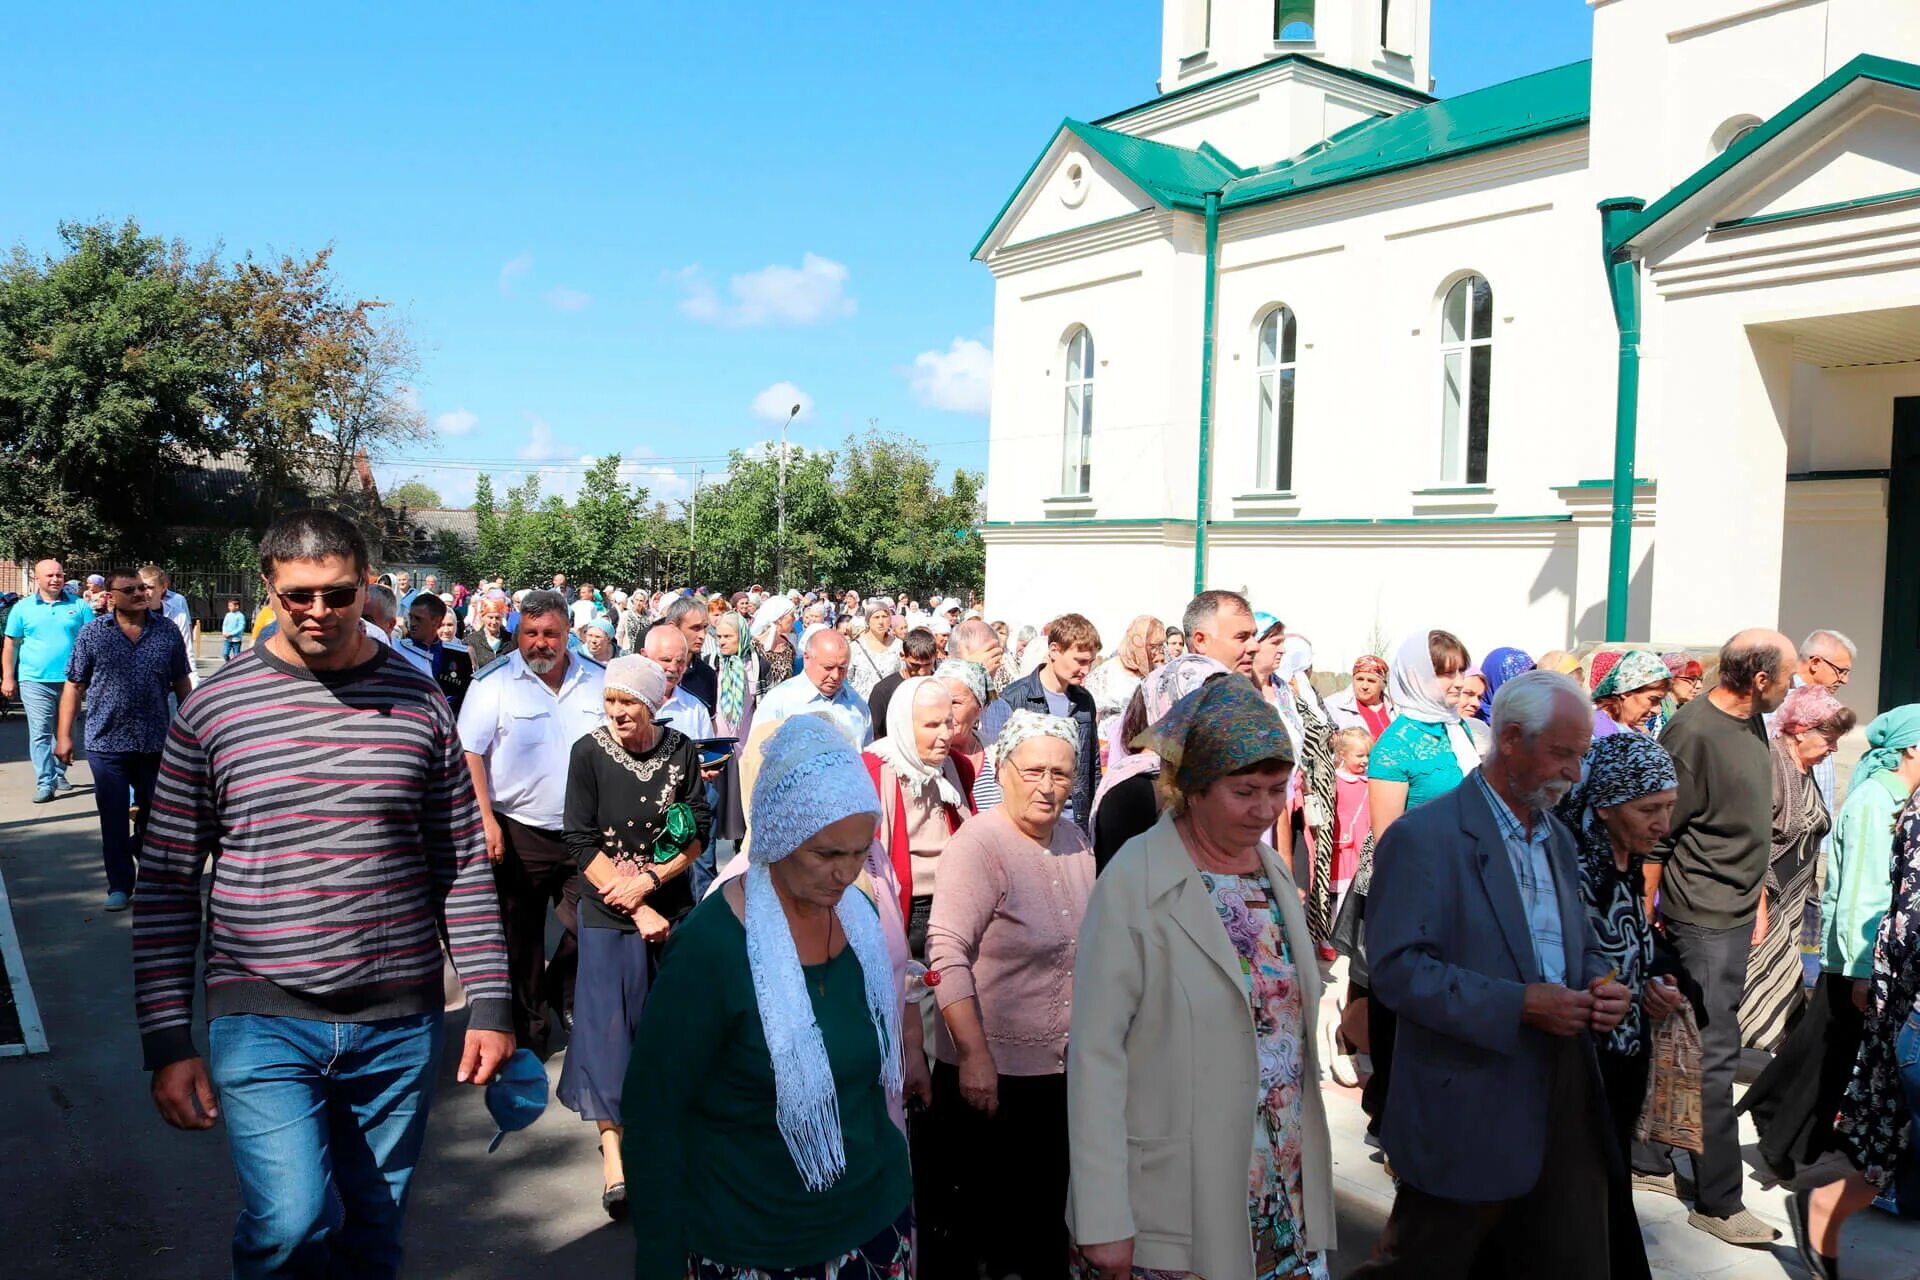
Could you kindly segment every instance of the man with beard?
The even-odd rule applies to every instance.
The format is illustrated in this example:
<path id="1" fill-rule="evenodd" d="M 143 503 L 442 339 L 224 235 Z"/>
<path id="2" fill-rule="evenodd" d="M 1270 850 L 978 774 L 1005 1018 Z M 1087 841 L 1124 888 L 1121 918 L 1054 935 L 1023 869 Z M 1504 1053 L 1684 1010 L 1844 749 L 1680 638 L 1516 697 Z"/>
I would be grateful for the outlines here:
<path id="1" fill-rule="evenodd" d="M 1578 779 L 1592 733 L 1592 707 L 1572 680 L 1539 670 L 1509 680 L 1493 701 L 1494 754 L 1453 791 L 1396 819 L 1379 843 L 1365 924 L 1373 990 L 1399 1015 L 1398 1035 L 1381 1139 L 1400 1182 L 1390 1220 L 1372 1259 L 1354 1272 L 1354 1277 L 1546 1275 L 1604 1280 L 1608 1275 L 1609 1138 L 1591 1032 L 1611 1032 L 1630 1008 L 1631 992 L 1615 980 L 1581 900 L 1574 840 L 1550 812 Z"/>
<path id="2" fill-rule="evenodd" d="M 505 931 L 515 1032 L 520 1044 L 544 1056 L 550 1048 L 554 1018 L 564 1016 L 577 962 L 576 920 L 579 895 L 575 863 L 563 840 L 565 795 L 571 745 L 598 726 L 603 716 L 603 667 L 588 656 L 568 650 L 569 616 L 567 600 L 556 592 L 531 591 L 521 600 L 517 648 L 473 677 L 459 716 L 459 732 L 480 804 L 488 855 L 494 867 Z M 567 930 L 550 963 L 546 956 L 546 917 L 551 903 Z"/>

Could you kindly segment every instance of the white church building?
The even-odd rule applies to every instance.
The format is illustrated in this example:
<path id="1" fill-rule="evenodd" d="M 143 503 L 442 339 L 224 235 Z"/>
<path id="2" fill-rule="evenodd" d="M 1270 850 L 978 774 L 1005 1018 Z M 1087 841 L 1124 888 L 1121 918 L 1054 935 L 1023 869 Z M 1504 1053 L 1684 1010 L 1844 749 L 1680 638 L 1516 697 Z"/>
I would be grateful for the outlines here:
<path id="1" fill-rule="evenodd" d="M 974 250 L 996 279 L 986 590 L 993 616 L 1032 622 L 1079 607 L 1113 637 L 1136 611 L 1174 619 L 1197 584 L 1238 589 L 1315 640 L 1326 668 L 1412 629 L 1450 627 L 1478 654 L 1502 643 L 1538 651 L 1612 637 L 1712 646 L 1743 625 L 1839 628 L 1862 645 L 1848 696 L 1863 711 L 1920 697 L 1920 0 L 1591 0 L 1594 58 L 1455 96 L 1430 95 L 1430 0 L 1167 0 L 1158 96 L 1098 120 L 1065 119 Z"/>

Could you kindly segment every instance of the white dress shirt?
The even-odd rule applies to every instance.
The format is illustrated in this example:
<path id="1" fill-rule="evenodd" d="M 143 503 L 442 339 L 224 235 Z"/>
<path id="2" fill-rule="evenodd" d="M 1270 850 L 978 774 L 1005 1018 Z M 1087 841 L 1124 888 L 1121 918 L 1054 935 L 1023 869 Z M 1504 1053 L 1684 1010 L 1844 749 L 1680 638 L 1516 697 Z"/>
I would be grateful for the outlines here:
<path id="1" fill-rule="evenodd" d="M 602 723 L 604 667 L 581 653 L 568 653 L 566 673 L 557 692 L 529 668 L 517 649 L 476 674 L 467 691 L 457 723 L 464 750 L 487 758 L 491 805 L 495 813 L 532 827 L 555 832 L 563 828 L 569 755 L 574 742 Z"/>
<path id="2" fill-rule="evenodd" d="M 697 741 L 718 737 L 710 712 L 698 699 L 688 694 L 683 686 L 677 686 L 673 694 L 653 717 L 656 723 L 665 722 L 688 738 Z"/>
<path id="3" fill-rule="evenodd" d="M 773 687 L 758 704 L 755 713 L 755 724 L 779 720 L 825 707 L 833 708 L 849 726 L 859 728 L 861 745 L 870 744 L 873 740 L 870 710 L 864 700 L 844 683 L 833 698 L 826 698 L 803 672 L 794 676 Z"/>

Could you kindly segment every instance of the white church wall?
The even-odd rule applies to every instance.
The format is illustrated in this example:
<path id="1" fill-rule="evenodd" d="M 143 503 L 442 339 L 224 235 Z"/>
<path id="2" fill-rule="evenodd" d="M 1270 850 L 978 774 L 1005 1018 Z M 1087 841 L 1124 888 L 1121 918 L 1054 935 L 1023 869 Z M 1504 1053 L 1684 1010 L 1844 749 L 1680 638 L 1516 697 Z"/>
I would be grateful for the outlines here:
<path id="1" fill-rule="evenodd" d="M 1191 596 L 1192 548 L 1190 529 L 1165 531 L 1159 524 L 1137 526 L 1088 528 L 1075 535 L 1063 529 L 1031 530 L 988 529 L 986 614 L 993 620 L 1041 626 L 1062 612 L 1080 612 L 1095 623 L 1107 651 L 1116 647 L 1129 620 L 1143 612 L 1152 612 L 1168 623 L 1176 622 Z M 1166 542 L 1168 535 L 1185 541 Z"/>
<path id="2" fill-rule="evenodd" d="M 1824 369 L 1803 362 L 1795 365 L 1793 417 L 1789 440 L 1789 472 L 1796 473 L 1884 469 L 1890 464 L 1893 399 L 1920 395 L 1920 362 L 1855 368 Z"/>
<path id="3" fill-rule="evenodd" d="M 1884 602 L 1887 535 L 1887 481 L 1876 477 L 1790 482 L 1786 488 L 1778 625 L 1797 642 L 1816 628 L 1831 628 L 1845 634 L 1859 646 L 1849 684 L 1840 691 L 1843 700 L 1865 719 L 1877 714 Z"/>
<path id="4" fill-rule="evenodd" d="M 1480 513 L 1533 514 L 1559 509 L 1551 488 L 1610 474 L 1613 370 L 1617 344 L 1598 256 L 1599 230 L 1577 140 L 1558 139 L 1385 182 L 1369 183 L 1250 212 L 1229 223 L 1221 258 L 1212 504 L 1218 517 L 1233 515 L 1237 497 L 1270 487 L 1256 473 L 1259 415 L 1256 347 L 1260 320 L 1276 303 L 1289 305 L 1299 322 L 1293 490 L 1304 518 L 1400 517 L 1467 506 Z M 1420 493 L 1462 485 L 1440 479 L 1441 369 L 1439 311 L 1447 287 L 1470 272 L 1487 277 L 1495 298 L 1488 493 L 1469 497 Z"/>
<path id="5" fill-rule="evenodd" d="M 1147 209 L 1154 203 L 1111 165 L 1070 135 L 1064 135 L 1050 150 L 1041 167 L 1047 178 L 1032 191 L 1025 208 L 1018 211 L 1002 242 L 1013 247 Z"/>
<path id="6" fill-rule="evenodd" d="M 1589 0 L 1594 6 L 1593 170 L 1604 195 L 1639 195 L 1651 201 L 1680 182 L 1725 147 L 1724 128 L 1742 116 L 1764 121 L 1861 52 L 1920 61 L 1920 7 L 1909 0 L 1829 0 L 1808 4 L 1782 4 L 1777 0 Z"/>

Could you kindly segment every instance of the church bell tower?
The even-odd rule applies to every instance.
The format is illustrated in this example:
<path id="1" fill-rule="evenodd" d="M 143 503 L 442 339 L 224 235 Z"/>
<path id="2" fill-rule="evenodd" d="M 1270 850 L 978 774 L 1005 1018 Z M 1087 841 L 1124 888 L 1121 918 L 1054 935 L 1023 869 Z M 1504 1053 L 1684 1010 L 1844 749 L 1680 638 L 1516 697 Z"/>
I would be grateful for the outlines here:
<path id="1" fill-rule="evenodd" d="M 1429 61 L 1431 0 L 1164 0 L 1163 51 L 1159 90 L 1163 94 L 1290 55 L 1299 55 L 1394 82 L 1423 93 L 1430 91 Z"/>

